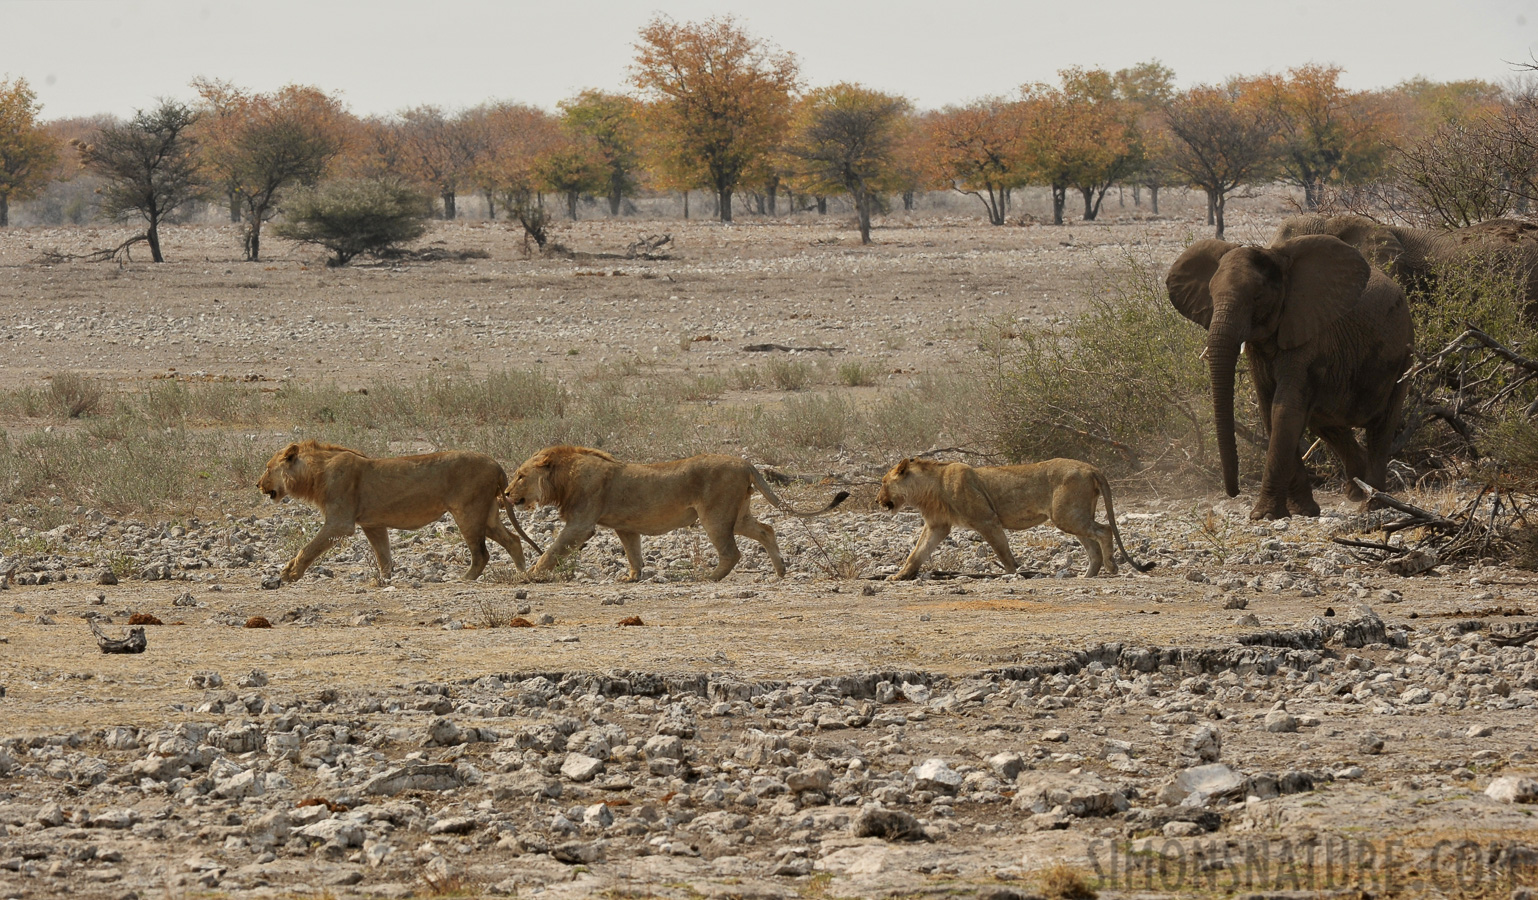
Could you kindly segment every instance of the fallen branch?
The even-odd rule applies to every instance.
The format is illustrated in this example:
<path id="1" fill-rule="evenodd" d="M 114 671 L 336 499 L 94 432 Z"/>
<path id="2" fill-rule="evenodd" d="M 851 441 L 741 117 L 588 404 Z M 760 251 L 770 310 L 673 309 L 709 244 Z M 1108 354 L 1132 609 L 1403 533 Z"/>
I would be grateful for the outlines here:
<path id="1" fill-rule="evenodd" d="M 120 639 L 111 638 L 102 631 L 94 619 L 89 622 L 91 630 L 96 637 L 101 651 L 105 654 L 136 654 L 145 652 L 147 644 L 144 627 L 140 626 L 133 627 L 127 631 L 124 638 Z"/>
<path id="2" fill-rule="evenodd" d="M 745 352 L 772 352 L 776 351 L 789 352 L 826 352 L 831 353 L 845 351 L 845 347 L 810 347 L 804 346 L 800 347 L 769 343 L 747 345 L 742 348 Z"/>
<path id="3" fill-rule="evenodd" d="M 1332 542 L 1344 546 L 1376 550 L 1390 553 L 1394 555 L 1400 555 L 1409 552 L 1409 548 L 1391 545 L 1386 543 L 1362 541 L 1338 537 L 1331 537 Z"/>
<path id="4" fill-rule="evenodd" d="M 1354 483 L 1366 493 L 1370 502 L 1375 502 L 1410 515 L 1419 520 L 1413 524 L 1455 531 L 1461 530 L 1462 525 L 1441 515 L 1395 498 L 1385 492 L 1372 487 L 1360 479 L 1353 479 Z M 1395 523 L 1396 529 L 1407 526 L 1403 523 Z"/>

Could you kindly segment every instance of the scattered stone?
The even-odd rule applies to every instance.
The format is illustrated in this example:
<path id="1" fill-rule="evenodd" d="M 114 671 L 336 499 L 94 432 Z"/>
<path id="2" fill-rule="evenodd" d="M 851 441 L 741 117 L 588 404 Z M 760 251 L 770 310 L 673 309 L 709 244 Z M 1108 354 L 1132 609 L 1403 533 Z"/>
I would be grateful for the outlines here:
<path id="1" fill-rule="evenodd" d="M 948 794 L 954 794 L 962 783 L 964 777 L 952 769 L 942 760 L 932 758 L 922 763 L 913 770 L 916 790 Z"/>
<path id="2" fill-rule="evenodd" d="M 1523 776 L 1509 775 L 1494 779 L 1486 789 L 1485 794 L 1492 799 L 1503 803 L 1526 804 L 1538 803 L 1538 780 Z"/>
<path id="3" fill-rule="evenodd" d="M 1017 780 L 1013 806 L 1037 813 L 1049 813 L 1060 807 L 1063 813 L 1076 817 L 1104 816 L 1126 811 L 1130 805 L 1121 791 L 1088 772 L 1080 775 L 1040 772 L 1024 772 Z"/>

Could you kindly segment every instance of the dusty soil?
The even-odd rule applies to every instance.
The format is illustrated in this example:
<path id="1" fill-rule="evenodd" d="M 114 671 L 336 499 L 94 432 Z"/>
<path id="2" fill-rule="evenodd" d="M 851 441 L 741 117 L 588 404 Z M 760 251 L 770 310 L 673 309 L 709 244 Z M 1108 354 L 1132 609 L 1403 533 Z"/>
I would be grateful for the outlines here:
<path id="1" fill-rule="evenodd" d="M 902 561 L 918 522 L 857 507 L 809 525 L 772 516 L 792 572 L 777 581 L 755 544 L 724 583 L 700 582 L 711 552 L 697 531 L 648 540 L 648 581 L 619 585 L 619 545 L 605 534 L 588 544 L 572 582 L 520 585 L 502 554 L 480 584 L 455 582 L 467 554 L 445 524 L 397 540 L 397 578 L 380 587 L 363 540 L 337 550 L 299 584 L 265 589 L 314 512 L 238 502 L 207 521 L 122 522 L 93 510 L 33 540 L 0 601 L 0 896 L 531 894 L 543 896 L 1018 896 L 1040 891 L 1039 872 L 1061 861 L 1099 880 L 1100 893 L 1367 890 L 1502 895 L 1538 879 L 1532 815 L 1537 794 L 1538 663 L 1530 643 L 1538 586 L 1531 573 L 1493 566 L 1398 579 L 1329 542 L 1371 524 L 1339 496 L 1321 496 L 1325 517 L 1254 526 L 1215 486 L 1207 496 L 1117 498 L 1128 547 L 1160 564 L 1151 574 L 1079 580 L 1084 555 L 1050 528 L 1014 535 L 1027 576 L 999 577 L 983 545 L 957 534 L 935 561 L 956 576 L 902 584 L 830 576 L 834 553 L 855 554 L 876 579 Z M 129 382 L 158 375 L 365 382 L 458 366 L 545 367 L 574 378 L 602 359 L 642 353 L 679 368 L 741 365 L 746 343 L 837 347 L 897 374 L 935 371 L 976 351 L 975 325 L 994 316 L 1072 316 L 1080 285 L 1127 251 L 1171 258 L 1202 227 L 1176 204 L 1176 218 L 995 229 L 959 220 L 892 221 L 863 249 L 842 222 L 799 219 L 793 224 L 578 223 L 558 238 L 581 253 L 617 252 L 642 232 L 672 231 L 675 260 L 527 260 L 500 223 L 440 225 L 425 246 L 488 252 L 489 258 L 324 268 L 312 253 L 282 249 L 262 264 L 236 262 L 230 228 L 190 225 L 167 234 L 170 264 L 37 263 L 43 250 L 78 253 L 122 239 L 111 229 L 17 229 L 0 235 L 0 386 L 15 387 L 68 368 Z M 87 621 L 118 637 L 134 613 L 153 615 L 143 655 L 102 655 Z M 1234 236 L 1263 238 L 1281 207 L 1257 202 Z M 531 523 L 542 542 L 554 524 L 547 514 Z"/>

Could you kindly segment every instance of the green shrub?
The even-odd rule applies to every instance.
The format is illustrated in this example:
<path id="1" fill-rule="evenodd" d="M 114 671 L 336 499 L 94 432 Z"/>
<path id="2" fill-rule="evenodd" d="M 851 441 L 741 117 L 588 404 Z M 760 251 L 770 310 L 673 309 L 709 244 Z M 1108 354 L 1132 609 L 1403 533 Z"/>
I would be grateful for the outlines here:
<path id="1" fill-rule="evenodd" d="M 322 183 L 314 188 L 298 190 L 288 197 L 283 206 L 285 220 L 274 226 L 274 233 L 283 238 L 324 247 L 332 252 L 331 266 L 345 265 L 361 253 L 375 255 L 421 236 L 432 213 L 432 201 L 413 186 L 391 179 L 342 179 Z"/>

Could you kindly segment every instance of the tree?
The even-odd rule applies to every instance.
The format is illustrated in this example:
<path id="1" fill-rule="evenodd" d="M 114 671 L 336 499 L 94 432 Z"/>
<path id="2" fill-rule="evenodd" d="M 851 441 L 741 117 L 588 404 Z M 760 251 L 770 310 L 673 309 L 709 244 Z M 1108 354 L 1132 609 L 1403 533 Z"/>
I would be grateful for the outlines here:
<path id="1" fill-rule="evenodd" d="M 35 121 L 40 105 L 25 79 L 18 78 L 13 81 L 0 80 L 0 227 L 9 226 L 9 207 L 12 200 L 22 201 L 34 198 L 51 179 L 59 155 L 57 141 Z"/>
<path id="2" fill-rule="evenodd" d="M 148 224 L 145 236 L 154 262 L 164 262 L 159 237 L 159 225 L 180 207 L 203 196 L 206 186 L 201 169 L 198 144 L 192 132 L 199 116 L 189 105 L 163 99 L 158 107 L 149 111 L 139 110 L 127 124 L 104 126 L 91 143 L 77 144 L 83 164 L 103 177 L 103 214 L 120 219 L 137 213 Z"/>
<path id="3" fill-rule="evenodd" d="M 609 185 L 609 171 L 600 152 L 592 141 L 563 129 L 563 133 L 555 145 L 538 156 L 535 164 L 538 184 L 562 195 L 565 199 L 569 218 L 576 221 L 578 201 L 582 195 L 601 191 Z"/>
<path id="4" fill-rule="evenodd" d="M 1247 93 L 1243 84 L 1234 81 L 1225 87 L 1198 86 L 1173 100 L 1167 108 L 1165 123 L 1171 136 L 1168 165 L 1188 183 L 1207 192 L 1210 223 L 1215 225 L 1215 237 L 1223 238 L 1225 230 L 1224 212 L 1227 195 L 1238 187 L 1268 179 L 1275 163 L 1274 140 L 1278 126 L 1269 108 Z"/>
<path id="5" fill-rule="evenodd" d="M 862 244 L 869 244 L 871 208 L 880 201 L 877 193 L 894 173 L 894 157 L 910 105 L 906 99 L 876 92 L 854 84 L 844 83 L 810 92 L 798 106 L 785 153 L 797 163 L 796 172 L 812 181 L 836 186 L 850 194 L 857 212 Z"/>
<path id="6" fill-rule="evenodd" d="M 282 238 L 322 246 L 334 253 L 327 266 L 342 266 L 361 253 L 375 255 L 421 236 L 426 231 L 426 220 L 432 215 L 433 205 L 429 197 L 420 190 L 398 179 L 339 179 L 296 190 L 283 203 L 284 220 L 274 225 L 273 232 Z"/>
<path id="7" fill-rule="evenodd" d="M 348 116 L 338 100 L 312 87 L 291 85 L 271 94 L 247 94 L 226 83 L 199 79 L 193 83 L 206 105 L 200 126 L 204 132 L 202 146 L 211 171 L 231 203 L 243 213 L 244 226 L 243 249 L 246 260 L 259 261 L 261 227 L 277 213 L 280 194 L 293 186 L 313 187 L 342 150 Z"/>
<path id="8" fill-rule="evenodd" d="M 990 224 L 1004 225 L 1011 190 L 1027 183 L 1026 126 L 1023 103 L 988 97 L 964 107 L 950 107 L 926 117 L 923 124 L 927 139 L 927 157 L 935 177 L 958 192 L 976 197 L 984 205 Z"/>
<path id="9" fill-rule="evenodd" d="M 1084 221 L 1096 219 L 1102 200 L 1112 185 L 1136 171 L 1142 161 L 1142 147 L 1136 130 L 1137 108 L 1118 97 L 1116 77 L 1104 70 L 1084 70 L 1076 67 L 1060 71 L 1061 88 L 1053 89 L 1037 86 L 1026 91 L 1027 105 L 1039 113 L 1031 128 L 1038 168 L 1048 174 L 1046 179 L 1054 188 L 1054 201 L 1059 197 L 1055 190 L 1065 184 L 1078 190 L 1084 199 Z M 1061 203 L 1054 202 L 1054 223 L 1061 224 Z"/>
<path id="10" fill-rule="evenodd" d="M 488 154 L 478 163 L 474 171 L 477 182 L 499 200 L 510 215 L 520 223 L 527 239 L 533 239 L 541 249 L 547 241 L 546 228 L 548 221 L 540 193 L 545 184 L 541 164 L 562 146 L 564 138 L 558 121 L 540 109 L 520 104 L 499 104 L 486 110 L 486 120 L 490 141 Z"/>
<path id="11" fill-rule="evenodd" d="M 1387 106 L 1379 96 L 1348 91 L 1337 83 L 1342 70 L 1332 66 L 1308 65 L 1289 70 L 1286 76 L 1268 76 L 1257 81 L 1255 86 L 1275 116 L 1280 144 L 1279 169 L 1283 180 L 1304 188 L 1306 207 L 1317 208 L 1326 186 L 1362 184 L 1383 173 L 1393 134 Z"/>
<path id="12" fill-rule="evenodd" d="M 451 220 L 457 218 L 457 194 L 486 149 L 483 130 L 474 126 L 473 116 L 448 117 L 439 106 L 426 105 L 402 111 L 400 132 L 407 161 L 413 168 L 412 176 L 433 187 L 442 200 L 444 219 Z"/>
<path id="13" fill-rule="evenodd" d="M 565 126 L 572 134 L 588 140 L 596 150 L 604 170 L 603 191 L 607 197 L 611 216 L 619 216 L 624 197 L 634 194 L 638 183 L 637 172 L 639 165 L 639 104 L 633 99 L 623 95 L 593 90 L 587 90 L 559 104 Z"/>
<path id="14" fill-rule="evenodd" d="M 719 199 L 721 222 L 732 222 L 732 197 L 746 171 L 772 150 L 789 117 L 790 95 L 798 86 L 798 69 L 795 57 L 745 33 L 730 16 L 682 25 L 661 16 L 641 29 L 631 81 L 653 101 L 646 108 L 663 143 L 661 148 L 674 170 L 700 173 Z"/>

